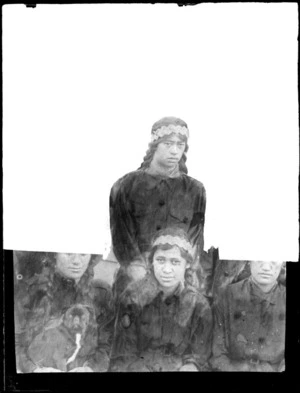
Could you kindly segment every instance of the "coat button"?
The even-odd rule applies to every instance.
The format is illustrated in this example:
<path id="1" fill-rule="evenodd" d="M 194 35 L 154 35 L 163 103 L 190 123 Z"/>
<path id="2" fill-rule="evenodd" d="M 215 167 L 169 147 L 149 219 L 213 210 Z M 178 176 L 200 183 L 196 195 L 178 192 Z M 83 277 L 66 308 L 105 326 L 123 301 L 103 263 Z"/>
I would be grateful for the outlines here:
<path id="1" fill-rule="evenodd" d="M 159 203 L 160 206 L 164 206 L 165 205 L 165 201 L 164 200 L 160 200 Z"/>
<path id="2" fill-rule="evenodd" d="M 158 231 L 161 229 L 161 226 L 158 225 L 156 228 Z"/>

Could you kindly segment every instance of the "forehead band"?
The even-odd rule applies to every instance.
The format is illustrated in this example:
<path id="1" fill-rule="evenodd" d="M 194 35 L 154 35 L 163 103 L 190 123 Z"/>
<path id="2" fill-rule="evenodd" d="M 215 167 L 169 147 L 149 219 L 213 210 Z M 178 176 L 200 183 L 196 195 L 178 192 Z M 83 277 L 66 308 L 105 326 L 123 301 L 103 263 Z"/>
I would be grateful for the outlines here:
<path id="1" fill-rule="evenodd" d="M 152 142 L 166 135 L 169 135 L 173 133 L 177 135 L 182 135 L 188 138 L 189 136 L 189 131 L 187 127 L 183 126 L 170 124 L 171 125 L 165 126 L 163 126 L 152 132 L 151 140 Z"/>
<path id="2" fill-rule="evenodd" d="M 165 236 L 161 236 L 156 239 L 153 244 L 153 248 L 155 246 L 161 245 L 168 244 L 172 246 L 177 246 L 183 249 L 187 252 L 192 256 L 193 256 L 193 249 L 190 243 L 186 241 L 186 240 L 176 236 L 172 236 L 169 235 Z"/>

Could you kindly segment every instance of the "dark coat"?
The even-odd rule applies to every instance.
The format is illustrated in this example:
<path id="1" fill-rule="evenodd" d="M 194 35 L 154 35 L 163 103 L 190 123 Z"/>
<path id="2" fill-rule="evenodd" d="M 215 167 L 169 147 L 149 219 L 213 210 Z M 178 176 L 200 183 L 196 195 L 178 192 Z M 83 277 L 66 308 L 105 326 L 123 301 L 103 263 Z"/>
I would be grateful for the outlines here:
<path id="1" fill-rule="evenodd" d="M 17 365 L 21 372 L 32 372 L 37 365 L 36 360 L 40 360 L 38 353 L 39 349 L 45 353 L 51 353 L 51 348 L 59 344 L 49 340 L 50 336 L 62 341 L 62 331 L 59 322 L 66 311 L 76 304 L 84 305 L 93 309 L 94 321 L 97 325 L 96 329 L 91 330 L 85 339 L 81 354 L 89 348 L 90 352 L 85 354 L 87 358 L 99 359 L 98 353 L 101 355 L 101 370 L 94 361 L 93 366 L 96 371 L 102 371 L 106 371 L 109 363 L 109 357 L 112 335 L 114 311 L 111 292 L 110 288 L 105 284 L 95 287 L 93 281 L 92 269 L 88 268 L 77 285 L 74 280 L 64 278 L 50 268 L 45 268 L 42 273 L 34 276 L 29 282 L 20 284 L 22 289 L 17 290 L 15 296 L 16 340 L 16 347 Z M 54 331 L 48 328 L 54 325 L 60 330 Z M 44 367 L 51 367 L 50 365 L 43 363 Z M 44 338 L 49 345 L 45 347 Z"/>
<path id="2" fill-rule="evenodd" d="M 68 371 L 78 367 L 88 366 L 94 371 L 100 372 L 108 370 L 108 354 L 104 346 L 106 337 L 98 337 L 98 330 L 95 321 L 90 321 L 85 332 L 81 335 L 80 348 L 76 343 L 76 335 L 69 330 L 61 317 L 61 320 L 50 323 L 50 326 L 46 326 L 41 333 L 37 335 L 29 345 L 27 353 L 32 362 L 39 367 L 50 367 L 58 369 L 62 371 Z M 74 355 L 74 360 L 68 360 Z M 106 332 L 101 332 L 103 336 Z M 56 327 L 55 322 L 59 324 Z"/>
<path id="3" fill-rule="evenodd" d="M 210 307 L 206 299 L 192 287 L 178 288 L 174 294 L 164 300 L 156 280 L 150 272 L 144 279 L 131 284 L 122 296 L 119 308 L 111 366 L 111 371 L 178 371 L 183 364 L 194 363 L 199 370 L 205 369 L 207 360 L 211 352 L 212 315 Z"/>
<path id="4" fill-rule="evenodd" d="M 146 252 L 150 251 L 152 239 L 156 232 L 170 226 L 180 227 L 186 231 L 190 238 L 193 246 L 197 244 L 203 250 L 203 231 L 206 203 L 206 194 L 203 184 L 183 173 L 178 177 L 172 178 L 149 174 L 143 170 L 137 170 L 126 175 L 117 181 L 111 189 L 110 200 L 110 222 L 113 250 L 120 264 L 127 265 L 132 261 L 139 258 Z"/>
<path id="5" fill-rule="evenodd" d="M 267 294 L 261 291 L 257 285 L 253 283 L 251 277 L 230 285 L 219 296 L 214 309 L 215 320 L 213 344 L 213 355 L 211 360 L 211 364 L 214 369 L 221 371 L 282 371 L 284 367 L 285 333 L 286 295 L 286 290 L 283 285 L 277 284 L 273 290 Z"/>

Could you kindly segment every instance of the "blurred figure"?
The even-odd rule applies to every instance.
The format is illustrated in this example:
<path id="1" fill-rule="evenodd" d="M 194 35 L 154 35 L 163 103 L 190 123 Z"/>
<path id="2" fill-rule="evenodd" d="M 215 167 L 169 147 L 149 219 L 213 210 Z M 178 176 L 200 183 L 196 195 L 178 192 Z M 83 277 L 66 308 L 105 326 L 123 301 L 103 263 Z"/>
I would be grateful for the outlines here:
<path id="1" fill-rule="evenodd" d="M 195 274 L 192 245 L 184 231 L 177 228 L 168 228 L 159 232 L 155 237 L 149 258 L 151 269 L 144 278 L 129 285 L 122 295 L 120 300 L 110 371 L 208 371 L 207 362 L 211 352 L 212 314 L 207 299 L 197 291 L 197 278 Z"/>
<path id="2" fill-rule="evenodd" d="M 277 280 L 285 269 L 284 263 L 251 261 L 250 266 L 250 276 L 241 281 L 228 285 L 217 297 L 214 309 L 215 318 L 213 344 L 213 355 L 210 362 L 215 371 L 250 371 L 277 372 L 284 371 L 285 367 L 284 353 L 285 349 L 285 326 L 286 304 L 286 288 Z"/>
<path id="3" fill-rule="evenodd" d="M 95 261 L 90 254 L 49 253 L 47 257 L 42 260 L 42 269 L 27 280 L 17 274 L 17 281 L 15 289 L 16 343 L 16 349 L 17 367 L 20 372 L 52 372 L 69 371 L 78 372 L 107 371 L 109 363 L 109 354 L 111 341 L 110 324 L 113 319 L 113 305 L 109 286 L 104 283 L 95 287 L 93 283 L 93 272 Z M 78 314 L 73 318 L 73 334 L 67 327 L 65 317 L 67 312 L 76 305 Z M 74 359 L 68 363 L 68 359 L 74 352 L 74 348 L 79 348 Z M 74 331 L 80 327 L 81 331 L 79 340 Z M 82 330 L 88 319 L 88 329 Z M 55 347 L 57 351 L 53 353 Z M 41 357 L 42 352 L 45 356 Z M 52 355 L 57 358 L 51 358 Z"/>

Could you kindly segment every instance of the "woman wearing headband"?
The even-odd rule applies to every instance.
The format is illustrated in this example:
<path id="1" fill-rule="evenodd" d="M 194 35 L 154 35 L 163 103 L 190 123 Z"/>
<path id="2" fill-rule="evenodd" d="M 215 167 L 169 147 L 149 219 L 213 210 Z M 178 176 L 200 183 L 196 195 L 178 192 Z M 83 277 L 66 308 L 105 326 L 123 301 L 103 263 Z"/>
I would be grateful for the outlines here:
<path id="1" fill-rule="evenodd" d="M 155 123 L 152 128 L 151 142 L 141 167 L 137 170 L 126 175 L 117 181 L 111 189 L 110 202 L 110 222 L 113 251 L 121 266 L 116 282 L 118 294 L 134 276 L 140 267 L 143 276 L 148 263 L 147 259 L 151 245 L 151 240 L 158 231 L 169 226 L 176 226 L 185 230 L 190 238 L 195 254 L 200 255 L 203 249 L 203 232 L 206 203 L 206 194 L 203 184 L 187 175 L 186 156 L 188 149 L 188 143 L 189 131 L 187 125 L 183 120 L 173 117 L 165 117 Z"/>
<path id="2" fill-rule="evenodd" d="M 115 330 L 115 335 L 110 371 L 202 371 L 207 370 L 207 363 L 211 350 L 212 316 L 210 307 L 207 301 L 194 286 L 192 280 L 194 265 L 192 244 L 183 230 L 176 228 L 168 228 L 161 231 L 155 236 L 149 258 L 151 265 L 150 270 L 142 280 L 131 283 L 121 296 Z"/>

